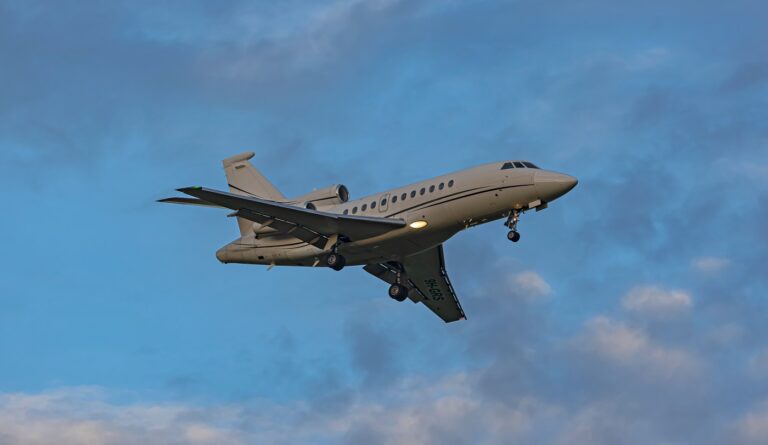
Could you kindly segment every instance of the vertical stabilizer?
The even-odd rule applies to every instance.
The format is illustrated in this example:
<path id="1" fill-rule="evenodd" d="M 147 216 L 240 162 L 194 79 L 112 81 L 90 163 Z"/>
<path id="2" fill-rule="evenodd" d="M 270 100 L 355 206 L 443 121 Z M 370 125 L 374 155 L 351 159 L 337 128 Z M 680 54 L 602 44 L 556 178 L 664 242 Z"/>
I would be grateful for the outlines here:
<path id="1" fill-rule="evenodd" d="M 248 161 L 256 155 L 252 152 L 246 152 L 227 158 L 222 161 L 230 190 L 232 193 L 246 196 L 250 196 L 277 201 L 284 201 L 287 199 Z M 242 237 L 249 233 L 253 233 L 253 222 L 241 218 L 237 218 Z"/>

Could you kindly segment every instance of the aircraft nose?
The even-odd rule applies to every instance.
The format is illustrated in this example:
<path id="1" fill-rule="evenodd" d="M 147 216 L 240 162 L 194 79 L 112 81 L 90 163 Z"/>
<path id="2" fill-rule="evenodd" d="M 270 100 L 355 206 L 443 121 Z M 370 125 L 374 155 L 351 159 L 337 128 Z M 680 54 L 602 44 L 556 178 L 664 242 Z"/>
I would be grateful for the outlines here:
<path id="1" fill-rule="evenodd" d="M 551 201 L 562 196 L 572 189 L 577 185 L 578 181 L 575 177 L 559 173 L 544 171 L 537 171 L 534 176 L 534 181 L 535 187 L 541 199 L 546 202 Z"/>

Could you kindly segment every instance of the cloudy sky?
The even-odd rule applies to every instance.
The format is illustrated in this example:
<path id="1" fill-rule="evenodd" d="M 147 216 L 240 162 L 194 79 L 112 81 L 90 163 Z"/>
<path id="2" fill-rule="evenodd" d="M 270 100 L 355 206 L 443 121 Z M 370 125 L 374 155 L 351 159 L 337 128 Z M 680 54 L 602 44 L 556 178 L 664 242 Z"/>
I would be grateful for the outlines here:
<path id="1" fill-rule="evenodd" d="M 0 443 L 6 444 L 455 444 L 768 444 L 768 83 L 768 7 L 763 0 L 536 1 L 442 0 L 133 1 L 129 2 L 0 0 L 0 184 L 3 204 L 0 241 Z M 153 202 L 186 185 L 226 186 L 219 160 L 247 149 L 257 153 L 253 161 L 289 197 L 332 183 L 345 183 L 354 197 L 490 161 L 520 158 L 579 177 L 579 186 L 548 209 L 522 218 L 522 242 L 509 244 L 500 221 L 463 232 L 446 244 L 446 264 L 469 320 L 445 325 L 425 308 L 388 299 L 385 285 L 358 269 L 272 269 L 217 263 L 214 250 L 238 236 L 236 224 L 221 211 L 164 206 Z"/>

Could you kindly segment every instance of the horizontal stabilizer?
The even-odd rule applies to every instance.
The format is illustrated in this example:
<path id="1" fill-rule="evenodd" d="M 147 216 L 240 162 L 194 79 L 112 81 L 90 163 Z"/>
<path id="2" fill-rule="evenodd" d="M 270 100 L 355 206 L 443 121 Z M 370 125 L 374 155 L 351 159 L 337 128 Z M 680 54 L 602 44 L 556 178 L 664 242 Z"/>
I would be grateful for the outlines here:
<path id="1" fill-rule="evenodd" d="M 330 213 L 305 208 L 249 196 L 245 196 L 201 187 L 178 188 L 178 191 L 211 203 L 237 211 L 237 216 L 262 224 L 269 222 L 272 226 L 278 221 L 299 231 L 307 232 L 306 236 L 298 237 L 301 239 L 320 236 L 327 237 L 334 235 L 343 235 L 353 241 L 375 237 L 406 226 L 405 221 L 401 219 L 355 216 Z"/>

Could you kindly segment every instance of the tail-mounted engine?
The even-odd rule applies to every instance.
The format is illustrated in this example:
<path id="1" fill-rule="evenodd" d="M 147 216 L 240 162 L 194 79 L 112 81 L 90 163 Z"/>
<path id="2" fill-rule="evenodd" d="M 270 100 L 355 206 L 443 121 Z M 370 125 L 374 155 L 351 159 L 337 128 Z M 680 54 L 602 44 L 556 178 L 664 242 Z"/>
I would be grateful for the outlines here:
<path id="1" fill-rule="evenodd" d="M 307 194 L 294 199 L 293 202 L 299 204 L 303 207 L 312 209 L 327 206 L 340 204 L 348 201 L 349 197 L 349 193 L 347 187 L 341 184 L 337 184 L 319 190 L 315 190 Z"/>

